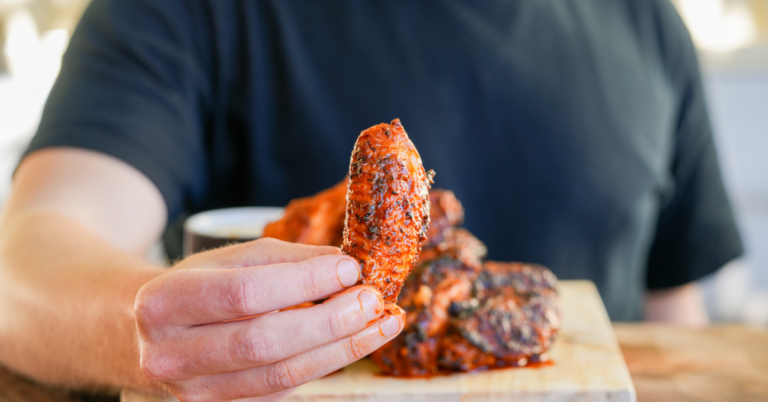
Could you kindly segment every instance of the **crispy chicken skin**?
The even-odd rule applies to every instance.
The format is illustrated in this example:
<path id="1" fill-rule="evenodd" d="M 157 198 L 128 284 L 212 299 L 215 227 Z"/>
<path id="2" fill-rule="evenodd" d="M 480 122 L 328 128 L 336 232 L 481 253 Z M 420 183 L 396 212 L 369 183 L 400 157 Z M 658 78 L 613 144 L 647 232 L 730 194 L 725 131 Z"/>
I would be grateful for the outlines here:
<path id="1" fill-rule="evenodd" d="M 467 300 L 452 302 L 448 313 L 452 316 L 452 325 L 463 338 L 482 351 L 493 355 L 499 360 L 499 364 L 506 362 L 515 362 L 545 353 L 551 346 L 557 335 L 560 325 L 560 314 L 558 306 L 558 295 L 555 287 L 556 279 L 553 273 L 540 265 L 521 263 L 504 263 L 488 261 L 473 283 L 472 297 Z"/>
<path id="2" fill-rule="evenodd" d="M 520 293 L 525 293 L 540 292 L 548 290 L 555 290 L 557 283 L 557 278 L 552 272 L 543 266 L 538 264 L 517 262 L 501 262 L 488 260 L 484 263 L 483 268 L 484 274 L 477 279 L 484 282 L 483 286 L 487 289 L 498 289 L 507 287 L 511 288 Z"/>
<path id="3" fill-rule="evenodd" d="M 434 173 L 425 171 L 418 153 L 399 120 L 395 119 L 391 124 L 380 124 L 363 131 L 357 139 L 351 158 L 342 251 L 358 260 L 362 267 L 362 282 L 378 289 L 386 302 L 392 303 L 396 301 L 405 280 L 417 261 L 428 229 L 430 213 L 429 191 Z"/>
<path id="4" fill-rule="evenodd" d="M 443 241 L 443 236 L 450 228 L 458 226 L 464 221 L 464 210 L 462 205 L 453 192 L 449 190 L 439 189 L 434 189 L 430 191 L 431 210 L 430 211 L 430 224 L 427 233 L 427 240 L 424 246 L 425 248 L 434 246 Z"/>
<path id="5" fill-rule="evenodd" d="M 417 265 L 446 256 L 459 261 L 466 266 L 480 272 L 482 264 L 482 258 L 486 256 L 487 248 L 483 243 L 468 231 L 462 228 L 458 228 L 448 227 L 440 236 L 443 240 L 434 246 L 424 248 Z"/>
<path id="6" fill-rule="evenodd" d="M 492 354 L 484 352 L 468 341 L 455 331 L 451 331 L 451 333 L 440 339 L 440 345 L 441 355 L 439 359 L 440 366 L 454 370 L 467 372 L 480 370 L 485 368 L 498 367 L 498 359 Z"/>
<path id="7" fill-rule="evenodd" d="M 287 205 L 284 215 L 280 220 L 267 224 L 264 230 L 264 237 L 270 237 L 290 242 L 314 245 L 322 245 L 341 246 L 342 239 L 348 181 L 346 177 L 340 183 L 313 196 L 293 200 Z"/>
<path id="8" fill-rule="evenodd" d="M 431 376 L 442 372 L 482 370 L 499 367 L 517 367 L 546 359 L 546 352 L 552 345 L 560 325 L 555 276 L 544 267 L 535 264 L 488 262 L 479 269 L 468 266 L 449 255 L 444 254 L 437 259 L 419 265 L 406 283 L 398 302 L 406 312 L 406 325 L 402 334 L 373 353 L 371 357 L 384 374 L 408 377 Z"/>
<path id="9" fill-rule="evenodd" d="M 421 333 L 423 337 L 436 336 L 445 333 L 449 320 L 448 310 L 453 301 L 469 299 L 471 293 L 473 280 L 477 275 L 477 271 L 464 265 L 459 261 L 448 258 L 441 258 L 422 265 L 418 267 L 407 281 L 398 303 L 405 309 L 409 323 L 414 324 L 414 329 Z"/>
<path id="10" fill-rule="evenodd" d="M 398 376 L 413 377 L 434 375 L 440 372 L 441 346 L 442 340 L 449 326 L 449 308 L 453 301 L 468 299 L 471 294 L 473 278 L 477 276 L 477 271 L 464 265 L 459 261 L 445 256 L 419 265 L 408 279 L 397 302 L 406 311 L 406 325 L 401 335 L 372 353 L 371 357 L 384 374 Z"/>

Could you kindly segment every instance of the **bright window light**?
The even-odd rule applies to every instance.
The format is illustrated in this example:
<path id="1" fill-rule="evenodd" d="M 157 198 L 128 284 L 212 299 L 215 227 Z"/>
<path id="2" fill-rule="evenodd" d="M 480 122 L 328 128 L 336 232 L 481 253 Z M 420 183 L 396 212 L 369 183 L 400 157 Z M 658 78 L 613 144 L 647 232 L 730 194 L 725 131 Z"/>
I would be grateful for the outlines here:
<path id="1" fill-rule="evenodd" d="M 722 0 L 677 0 L 676 4 L 690 31 L 694 41 L 699 49 L 715 52 L 729 52 L 746 46 L 754 42 L 757 37 L 757 32 L 755 20 L 747 3 Z"/>

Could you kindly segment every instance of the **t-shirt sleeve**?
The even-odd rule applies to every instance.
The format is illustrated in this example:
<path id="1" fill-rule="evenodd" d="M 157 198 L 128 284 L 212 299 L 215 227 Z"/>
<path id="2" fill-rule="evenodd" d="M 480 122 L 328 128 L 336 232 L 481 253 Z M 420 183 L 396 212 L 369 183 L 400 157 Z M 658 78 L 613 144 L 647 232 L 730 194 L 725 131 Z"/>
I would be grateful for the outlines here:
<path id="1" fill-rule="evenodd" d="M 203 129 L 206 123 L 203 111 L 208 98 L 208 82 L 204 73 L 201 45 L 194 42 L 195 32 L 188 4 L 173 0 L 95 0 L 90 5 L 74 33 L 68 49 L 63 58 L 61 72 L 49 96 L 38 131 L 32 140 L 26 154 L 48 147 L 79 147 L 101 152 L 125 161 L 146 175 L 157 187 L 164 198 L 170 221 L 179 215 L 190 198 L 199 197 L 204 193 L 206 184 L 206 158 L 204 147 Z"/>
<path id="2" fill-rule="evenodd" d="M 659 15 L 662 53 L 670 81 L 678 93 L 679 107 L 676 129 L 675 154 L 671 169 L 672 185 L 658 218 L 657 230 L 649 255 L 646 280 L 648 289 L 658 289 L 678 286 L 701 278 L 715 271 L 744 252 L 732 208 L 722 179 L 697 58 L 690 36 L 681 19 L 669 2 L 662 0 Z"/>

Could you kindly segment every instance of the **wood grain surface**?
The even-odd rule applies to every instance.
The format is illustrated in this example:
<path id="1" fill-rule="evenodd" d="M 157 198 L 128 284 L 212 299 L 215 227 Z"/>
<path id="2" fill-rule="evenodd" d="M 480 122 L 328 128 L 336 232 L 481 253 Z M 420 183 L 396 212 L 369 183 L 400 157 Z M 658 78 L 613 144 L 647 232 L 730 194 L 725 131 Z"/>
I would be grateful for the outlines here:
<path id="1" fill-rule="evenodd" d="M 701 330 L 677 328 L 668 326 L 641 323 L 637 324 L 616 324 L 614 328 L 636 387 L 639 401 L 678 402 L 728 402 L 732 401 L 745 402 L 768 401 L 768 331 L 763 328 L 754 328 L 738 325 L 715 326 Z"/>

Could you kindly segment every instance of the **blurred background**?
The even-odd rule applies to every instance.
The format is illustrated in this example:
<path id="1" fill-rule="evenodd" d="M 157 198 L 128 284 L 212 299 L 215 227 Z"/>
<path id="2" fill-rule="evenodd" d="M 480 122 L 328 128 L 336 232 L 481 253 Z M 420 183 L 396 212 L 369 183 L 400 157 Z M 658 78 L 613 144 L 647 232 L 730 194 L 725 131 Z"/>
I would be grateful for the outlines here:
<path id="1" fill-rule="evenodd" d="M 737 212 L 747 251 L 744 257 L 703 281 L 710 316 L 716 321 L 732 321 L 768 326 L 768 0 L 673 0 L 690 30 L 699 52 L 724 176 Z M 10 191 L 12 173 L 24 148 L 36 129 L 46 97 L 59 71 L 61 57 L 66 48 L 70 36 L 89 0 L 0 0 L 0 206 Z"/>

